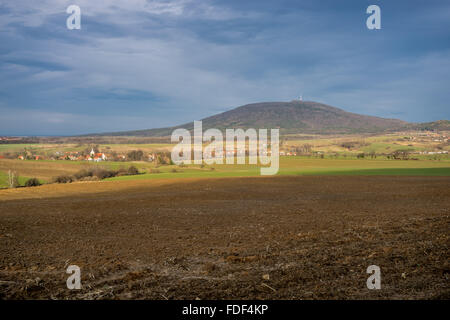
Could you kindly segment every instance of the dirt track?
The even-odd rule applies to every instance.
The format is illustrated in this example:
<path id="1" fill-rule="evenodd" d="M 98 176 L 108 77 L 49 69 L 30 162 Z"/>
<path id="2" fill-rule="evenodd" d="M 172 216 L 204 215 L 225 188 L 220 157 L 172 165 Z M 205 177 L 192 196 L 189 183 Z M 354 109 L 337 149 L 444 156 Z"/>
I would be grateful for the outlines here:
<path id="1" fill-rule="evenodd" d="M 55 186 L 53 198 L 48 198 L 52 191 L 52 186 L 0 192 L 0 298 L 113 299 L 196 299 L 309 299 L 450 298 L 449 272 L 450 182 L 449 177 L 389 177 L 337 176 L 322 177 L 231 178 L 158 183 L 150 181 L 128 182 L 103 182 Z M 83 290 L 71 291 L 66 288 L 66 268 L 70 263 L 81 267 Z M 382 290 L 366 289 L 366 268 L 373 264 L 381 267 Z"/>

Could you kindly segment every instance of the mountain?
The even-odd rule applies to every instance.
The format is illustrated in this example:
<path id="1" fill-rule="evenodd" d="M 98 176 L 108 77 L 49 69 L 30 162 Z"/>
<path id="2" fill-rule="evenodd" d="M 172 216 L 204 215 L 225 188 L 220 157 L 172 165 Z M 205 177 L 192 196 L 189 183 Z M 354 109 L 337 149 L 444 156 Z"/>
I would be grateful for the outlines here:
<path id="1" fill-rule="evenodd" d="M 293 101 L 289 102 L 272 102 L 249 104 L 237 108 L 202 120 L 205 127 L 222 127 L 233 128 L 240 127 L 244 128 L 248 127 L 259 128 L 280 128 L 282 133 L 341 133 L 374 132 L 389 130 L 407 125 L 404 121 L 393 119 L 387 119 L 350 113 L 338 108 L 315 102 L 305 101 Z"/>
<path id="2" fill-rule="evenodd" d="M 296 100 L 289 102 L 268 102 L 248 104 L 225 112 L 202 119 L 204 131 L 209 128 L 216 128 L 222 130 L 226 128 L 269 128 L 279 128 L 281 134 L 299 133 L 322 134 L 376 133 L 397 131 L 404 129 L 422 129 L 426 126 L 432 128 L 436 123 L 420 124 L 413 124 L 397 119 L 389 119 L 346 112 L 341 109 L 317 102 Z M 174 127 L 98 134 L 94 136 L 145 136 L 150 137 L 171 135 L 174 129 L 179 128 L 193 129 L 193 122 Z"/>

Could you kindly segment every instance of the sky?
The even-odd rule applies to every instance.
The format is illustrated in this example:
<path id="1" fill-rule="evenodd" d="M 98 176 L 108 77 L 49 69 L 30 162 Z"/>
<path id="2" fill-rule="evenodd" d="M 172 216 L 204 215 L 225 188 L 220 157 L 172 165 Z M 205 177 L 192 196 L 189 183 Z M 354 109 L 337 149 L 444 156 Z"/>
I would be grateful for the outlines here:
<path id="1" fill-rule="evenodd" d="M 425 122 L 450 118 L 450 1 L 381 0 L 304 0 L 289 1 L 281 0 L 176 0 L 172 1 L 130 0 L 27 0 L 0 0 L 0 135 L 69 135 L 154 128 L 181 124 L 229 110 L 244 104 L 268 101 L 290 101 L 302 95 L 304 100 L 322 102 L 351 112 L 416 122 Z M 381 10 L 381 30 L 369 30 L 366 25 L 368 5 L 377 4 Z M 66 25 L 68 5 L 78 5 L 81 10 L 81 29 L 69 30 Z"/>

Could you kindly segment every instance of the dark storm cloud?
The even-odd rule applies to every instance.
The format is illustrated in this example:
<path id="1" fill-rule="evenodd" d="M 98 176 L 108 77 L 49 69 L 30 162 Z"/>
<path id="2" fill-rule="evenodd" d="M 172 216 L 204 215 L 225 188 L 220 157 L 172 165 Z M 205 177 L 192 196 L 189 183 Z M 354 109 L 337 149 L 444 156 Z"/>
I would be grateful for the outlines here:
<path id="1" fill-rule="evenodd" d="M 303 93 L 305 99 L 323 102 L 354 112 L 421 122 L 449 118 L 450 16 L 450 4 L 446 1 L 195 1 L 186 0 L 170 1 L 119 0 L 101 1 L 18 1 L 0 1 L 0 134 L 72 134 L 158 127 L 183 123 L 251 102 L 290 100 Z M 366 28 L 366 7 L 371 4 L 379 4 L 382 12 L 382 29 L 374 31 Z M 71 4 L 80 5 L 82 12 L 82 30 L 66 29 L 66 7 Z"/>

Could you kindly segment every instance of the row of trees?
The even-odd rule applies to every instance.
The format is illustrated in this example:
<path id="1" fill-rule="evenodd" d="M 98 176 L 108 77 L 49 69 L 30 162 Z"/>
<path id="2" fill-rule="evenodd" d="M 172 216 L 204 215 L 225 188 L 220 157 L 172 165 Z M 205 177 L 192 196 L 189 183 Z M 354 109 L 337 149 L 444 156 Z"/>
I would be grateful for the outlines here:
<path id="1" fill-rule="evenodd" d="M 156 165 L 162 165 L 173 164 L 170 152 L 160 152 L 155 154 L 154 153 L 152 161 L 154 161 Z M 133 150 L 127 153 L 127 160 L 132 161 L 147 161 L 148 159 L 142 150 Z"/>
<path id="2" fill-rule="evenodd" d="M 9 170 L 8 173 L 7 183 L 9 188 L 16 188 L 20 186 L 19 177 L 19 176 L 16 171 Z M 37 186 L 41 185 L 40 181 L 36 178 L 31 178 L 27 180 L 24 185 L 26 187 L 30 187 Z"/>
<path id="3" fill-rule="evenodd" d="M 127 168 L 120 168 L 117 170 L 113 170 L 101 167 L 96 167 L 87 169 L 83 169 L 79 171 L 73 175 L 61 175 L 53 178 L 52 183 L 69 183 L 77 181 L 91 181 L 100 180 L 104 179 L 118 176 L 133 175 L 137 175 L 141 172 L 134 166 L 131 166 Z"/>

